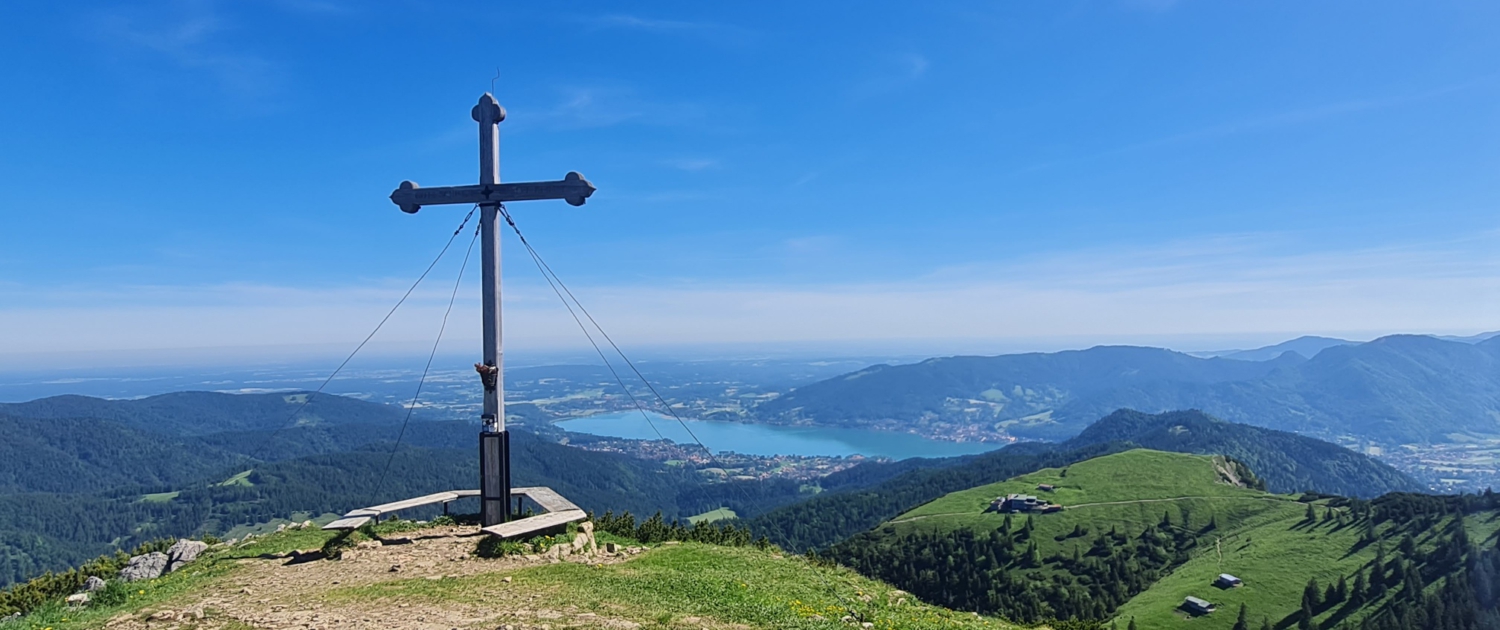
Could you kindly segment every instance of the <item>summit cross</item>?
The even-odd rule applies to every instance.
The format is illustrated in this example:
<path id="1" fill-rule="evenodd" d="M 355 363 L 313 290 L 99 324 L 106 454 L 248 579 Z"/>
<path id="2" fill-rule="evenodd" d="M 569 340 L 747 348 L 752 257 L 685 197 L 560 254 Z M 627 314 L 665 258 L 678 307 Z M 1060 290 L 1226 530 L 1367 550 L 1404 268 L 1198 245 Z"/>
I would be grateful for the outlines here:
<path id="1" fill-rule="evenodd" d="M 511 486 L 509 436 L 505 423 L 504 403 L 501 295 L 501 248 L 500 209 L 503 202 L 554 199 L 561 199 L 574 206 L 582 206 L 596 189 L 577 172 L 570 172 L 560 181 L 501 183 L 499 173 L 499 123 L 505 119 L 505 110 L 490 93 L 484 93 L 470 113 L 479 126 L 479 181 L 477 185 L 423 188 L 411 181 L 403 181 L 389 197 L 405 213 L 415 213 L 427 205 L 474 204 L 479 205 L 482 276 L 482 362 L 476 364 L 484 390 L 480 437 L 481 525 L 486 527 L 510 521 Z"/>

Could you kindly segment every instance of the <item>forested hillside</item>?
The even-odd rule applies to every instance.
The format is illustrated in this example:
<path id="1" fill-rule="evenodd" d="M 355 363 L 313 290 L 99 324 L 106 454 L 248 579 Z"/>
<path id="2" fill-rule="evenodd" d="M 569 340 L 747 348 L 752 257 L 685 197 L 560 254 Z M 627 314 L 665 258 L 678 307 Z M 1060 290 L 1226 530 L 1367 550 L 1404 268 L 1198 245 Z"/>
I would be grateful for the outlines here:
<path id="1" fill-rule="evenodd" d="M 94 493 L 0 493 L 0 585 L 154 538 L 210 533 L 223 534 L 238 524 L 265 522 L 298 514 L 341 513 L 349 509 L 444 490 L 473 487 L 478 473 L 472 449 L 403 447 L 382 479 L 391 444 L 375 443 L 354 451 L 321 454 L 256 465 L 247 471 L 225 470 L 220 476 L 181 486 L 129 487 Z M 519 431 L 513 433 L 513 467 L 516 485 L 548 485 L 587 510 L 626 510 L 645 516 L 659 511 L 670 520 L 725 506 L 748 514 L 801 497 L 803 490 L 792 482 L 706 484 L 690 469 L 666 466 L 621 455 L 572 449 Z M 465 435 L 472 441 L 472 427 L 462 426 Z"/>
<path id="2" fill-rule="evenodd" d="M 1326 495 L 1279 496 L 1250 488 L 1244 473 L 1228 459 L 1136 450 L 1093 459 L 947 495 L 832 548 L 826 555 L 941 606 L 1003 615 L 1014 620 L 1091 619 L 1147 628 L 1321 628 L 1354 627 L 1415 629 L 1478 628 L 1481 619 L 1494 620 L 1496 502 L 1492 496 L 1462 498 L 1391 494 L 1371 502 Z M 1056 513 L 1004 514 L 987 510 L 991 499 L 1011 493 L 1032 493 L 1067 508 Z M 1219 610 L 1210 615 L 1193 615 L 1182 607 L 1188 595 L 1212 602 Z M 1221 572 L 1243 579 L 1243 586 L 1226 588 L 1212 586 Z M 1055 490 L 1037 492 L 1042 483 Z"/>
<path id="3" fill-rule="evenodd" d="M 1103 418 L 1060 446 L 1066 448 L 1113 442 L 1126 442 L 1157 450 L 1187 453 L 1224 455 L 1248 464 L 1273 492 L 1288 493 L 1312 490 L 1323 493 L 1369 498 L 1392 492 L 1423 492 L 1425 488 L 1405 474 L 1380 461 L 1327 442 L 1291 433 L 1224 421 L 1195 410 L 1149 414 L 1123 408 Z"/>
<path id="4" fill-rule="evenodd" d="M 236 466 L 245 459 L 226 449 L 215 448 L 189 438 L 182 439 L 150 434 L 108 421 L 72 418 L 52 419 L 26 419 L 0 416 L 0 433 L 7 437 L 0 441 L 0 492 L 88 492 L 123 486 L 152 486 L 188 483 Z"/>
<path id="5" fill-rule="evenodd" d="M 36 414 L 30 418 L 0 416 L 0 430 L 13 437 L 0 445 L 0 585 L 155 538 L 228 532 L 237 526 L 328 513 L 444 490 L 473 487 L 476 483 L 475 426 L 470 423 L 421 421 L 407 430 L 395 459 L 389 457 L 404 411 L 337 396 L 319 396 L 292 418 L 305 399 L 302 394 L 232 395 L 191 392 L 131 401 L 112 401 L 70 396 L 2 406 L 8 414 Z M 626 511 L 675 519 L 723 507 L 751 516 L 808 495 L 809 489 L 790 481 L 718 483 L 689 466 L 668 466 L 623 455 L 572 448 L 522 430 L 513 430 L 513 472 L 516 485 L 549 485 L 586 509 Z M 875 482 L 913 464 L 885 464 L 836 476 L 829 487 L 842 488 Z M 76 416 L 91 413 L 112 419 Z"/>
<path id="6" fill-rule="evenodd" d="M 1319 436 L 1349 436 L 1384 444 L 1447 442 L 1460 435 L 1493 436 L 1500 407 L 1500 337 L 1474 344 L 1413 335 L 1397 335 L 1359 344 L 1328 347 L 1309 360 L 1289 353 L 1267 362 L 1199 358 L 1156 348 L 1102 347 L 1070 352 L 934 359 L 911 365 L 879 366 L 801 387 L 758 408 L 761 416 L 770 421 L 941 431 L 975 425 L 1005 435 L 1060 440 L 1077 434 L 1090 422 L 1121 407 L 1153 412 L 1196 408 L 1230 421 Z"/>
<path id="7" fill-rule="evenodd" d="M 1123 346 L 1100 346 L 1088 350 L 981 357 L 965 356 L 929 359 L 916 364 L 896 366 L 881 365 L 800 387 L 756 409 L 761 417 L 774 421 L 810 421 L 823 424 L 907 428 L 933 423 L 998 425 L 1010 434 L 1027 437 L 1058 438 L 1070 436 L 1104 413 L 1094 413 L 1087 417 L 1067 413 L 1068 405 L 1080 399 L 1117 390 L 1160 387 L 1163 382 L 1183 386 L 1251 380 L 1301 361 L 1293 354 L 1271 362 L 1238 361 L 1220 358 L 1199 358 L 1164 349 Z"/>
<path id="8" fill-rule="evenodd" d="M 50 397 L 23 403 L 0 403 L 0 416 L 39 419 L 87 418 L 105 420 L 154 434 L 177 436 L 194 436 L 231 431 L 274 430 L 289 423 L 294 426 L 361 424 L 400 424 L 406 411 L 396 407 L 332 395 L 315 396 L 304 406 L 308 392 L 287 392 L 260 394 L 231 394 L 197 391 L 171 393 L 131 400 L 111 400 L 75 395 Z"/>
<path id="9" fill-rule="evenodd" d="M 1241 461 L 1258 463 L 1257 473 L 1274 490 L 1284 492 L 1307 490 L 1370 497 L 1396 491 L 1420 491 L 1419 485 L 1398 471 L 1368 457 L 1315 439 L 1220 421 L 1196 411 L 1149 414 L 1123 410 L 1107 416 L 1075 439 L 1059 444 L 1021 443 L 938 469 L 916 469 L 856 491 L 826 493 L 797 504 L 775 509 L 748 521 L 755 530 L 788 549 L 800 550 L 825 547 L 868 529 L 904 511 L 948 493 L 998 481 L 1051 466 L 1059 466 L 1139 446 L 1189 453 L 1226 455 Z"/>

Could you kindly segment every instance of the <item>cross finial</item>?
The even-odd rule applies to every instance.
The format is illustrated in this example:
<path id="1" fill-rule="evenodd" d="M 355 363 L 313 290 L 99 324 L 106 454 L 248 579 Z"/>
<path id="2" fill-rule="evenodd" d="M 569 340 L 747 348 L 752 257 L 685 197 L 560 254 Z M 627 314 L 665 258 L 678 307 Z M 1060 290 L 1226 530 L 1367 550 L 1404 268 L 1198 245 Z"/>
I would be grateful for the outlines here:
<path id="1" fill-rule="evenodd" d="M 485 93 L 480 98 L 478 102 L 471 111 L 471 115 L 474 120 L 482 124 L 497 124 L 505 119 L 506 113 L 504 109 L 490 93 Z"/>

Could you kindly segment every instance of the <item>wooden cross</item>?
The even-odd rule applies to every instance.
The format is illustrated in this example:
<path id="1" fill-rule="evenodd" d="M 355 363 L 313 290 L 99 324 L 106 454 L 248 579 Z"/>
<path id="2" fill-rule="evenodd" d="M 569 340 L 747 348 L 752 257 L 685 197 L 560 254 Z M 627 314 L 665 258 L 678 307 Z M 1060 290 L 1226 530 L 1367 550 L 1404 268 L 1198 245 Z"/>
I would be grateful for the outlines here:
<path id="1" fill-rule="evenodd" d="M 412 181 L 403 181 L 389 198 L 405 212 L 414 214 L 426 205 L 477 204 L 480 209 L 482 284 L 483 362 L 476 364 L 484 390 L 480 447 L 481 490 L 481 523 L 486 527 L 509 521 L 511 497 L 509 436 L 505 426 L 501 313 L 501 230 L 498 222 L 500 206 L 503 202 L 552 199 L 561 199 L 574 206 L 581 206 L 596 188 L 577 172 L 570 172 L 561 180 L 555 181 L 501 184 L 499 176 L 499 123 L 505 119 L 505 111 L 491 94 L 485 92 L 471 111 L 472 118 L 479 124 L 480 164 L 478 185 L 422 188 Z"/>

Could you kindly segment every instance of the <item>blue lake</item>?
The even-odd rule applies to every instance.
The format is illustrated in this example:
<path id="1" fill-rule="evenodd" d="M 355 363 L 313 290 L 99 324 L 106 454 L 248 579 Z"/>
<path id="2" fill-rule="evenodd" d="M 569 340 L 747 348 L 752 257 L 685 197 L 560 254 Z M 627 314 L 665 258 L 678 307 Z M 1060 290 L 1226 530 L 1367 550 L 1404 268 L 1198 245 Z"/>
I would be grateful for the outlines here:
<path id="1" fill-rule="evenodd" d="M 683 419 L 686 425 L 708 448 L 716 452 L 731 451 L 743 454 L 762 455 L 845 456 L 854 454 L 895 459 L 947 457 L 982 453 L 1005 446 L 997 443 L 962 443 L 933 440 L 908 434 L 845 428 L 801 427 L 693 420 Z M 664 437 L 680 444 L 693 444 L 694 440 L 674 418 L 650 413 L 650 423 L 638 412 L 618 412 L 556 422 L 556 426 L 569 431 L 609 437 L 654 440 Z"/>

